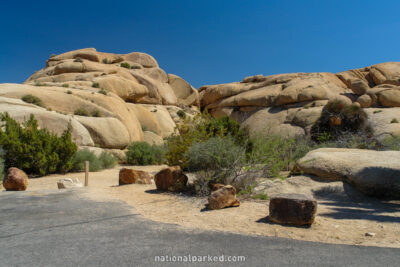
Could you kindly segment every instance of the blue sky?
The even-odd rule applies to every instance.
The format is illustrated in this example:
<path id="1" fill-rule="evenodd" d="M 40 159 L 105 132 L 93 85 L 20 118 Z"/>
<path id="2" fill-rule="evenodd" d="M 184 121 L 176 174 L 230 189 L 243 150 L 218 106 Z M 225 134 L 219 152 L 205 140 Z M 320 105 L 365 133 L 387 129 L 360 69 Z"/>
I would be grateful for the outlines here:
<path id="1" fill-rule="evenodd" d="M 323 71 L 336 72 L 353 68 L 357 68 L 388 61 L 400 61 L 400 1 L 309 0 L 293 1 L 277 0 L 220 0 L 176 1 L 172 0 L 112 1 L 16 1 L 3 1 L 0 5 L 0 83 L 9 82 L 21 83 L 35 71 L 41 69 L 49 55 L 87 47 L 95 47 L 98 51 L 120 53 L 139 51 L 153 55 L 166 72 L 179 75 L 197 87 L 202 85 L 238 81 L 248 75 Z"/>

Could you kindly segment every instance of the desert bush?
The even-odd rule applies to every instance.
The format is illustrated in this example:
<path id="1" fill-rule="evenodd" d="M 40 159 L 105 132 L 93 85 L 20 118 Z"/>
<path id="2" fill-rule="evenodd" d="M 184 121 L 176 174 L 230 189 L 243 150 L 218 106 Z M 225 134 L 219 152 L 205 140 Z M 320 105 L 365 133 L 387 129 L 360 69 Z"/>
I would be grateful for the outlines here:
<path id="1" fill-rule="evenodd" d="M 65 83 L 61 86 L 67 88 L 69 87 L 69 84 Z"/>
<path id="2" fill-rule="evenodd" d="M 108 91 L 102 88 L 102 89 L 99 90 L 98 93 L 102 94 L 107 96 L 108 95 Z"/>
<path id="3" fill-rule="evenodd" d="M 76 62 L 83 63 L 83 61 L 80 57 L 76 57 L 73 62 Z"/>
<path id="4" fill-rule="evenodd" d="M 47 86 L 47 84 L 45 83 L 36 82 L 34 85 L 35 86 L 40 86 L 38 87 L 43 86 Z"/>
<path id="5" fill-rule="evenodd" d="M 96 110 L 91 111 L 91 116 L 94 117 L 102 117 L 101 113 L 98 109 L 94 109 Z"/>
<path id="6" fill-rule="evenodd" d="M 165 159 L 165 153 L 164 148 L 156 145 L 150 145 L 145 142 L 134 142 L 128 146 L 128 149 L 126 153 L 126 159 L 127 163 L 134 165 L 154 165 L 163 163 Z"/>
<path id="7" fill-rule="evenodd" d="M 0 149 L 0 181 L 3 181 L 5 173 L 5 169 L 4 162 L 5 151 L 1 148 Z"/>
<path id="8" fill-rule="evenodd" d="M 367 124 L 367 115 L 362 108 L 357 105 L 352 104 L 350 105 L 346 105 L 339 101 L 332 101 L 327 104 L 322 111 L 321 116 L 318 120 L 313 126 L 311 130 L 311 136 L 314 141 L 321 142 L 325 142 L 335 140 L 341 136 L 345 133 L 356 133 L 363 132 L 367 133 L 371 131 Z"/>
<path id="9" fill-rule="evenodd" d="M 92 82 L 92 87 L 95 88 L 100 88 L 100 84 L 97 82 Z"/>
<path id="10" fill-rule="evenodd" d="M 89 111 L 84 108 L 79 108 L 74 111 L 74 115 L 83 116 L 85 116 L 90 117 L 91 115 Z"/>
<path id="11" fill-rule="evenodd" d="M 398 136 L 391 136 L 384 139 L 382 143 L 382 149 L 385 150 L 393 150 L 400 151 L 400 135 Z"/>
<path id="12" fill-rule="evenodd" d="M 166 158 L 169 165 L 178 165 L 185 169 L 186 165 L 186 161 L 185 154 L 189 148 L 193 143 L 205 141 L 213 137 L 218 137 L 216 136 L 224 137 L 229 135 L 235 142 L 235 144 L 242 145 L 246 144 L 248 149 L 252 148 L 249 141 L 248 143 L 248 133 L 245 129 L 241 129 L 239 123 L 227 117 L 215 118 L 206 113 L 197 115 L 193 118 L 185 118 L 182 123 L 178 124 L 177 129 L 180 135 L 174 135 L 168 138 L 166 144 L 167 149 Z"/>
<path id="13" fill-rule="evenodd" d="M 183 110 L 179 110 L 178 109 L 177 114 L 179 117 L 184 119 L 185 117 L 186 119 L 186 114 Z"/>
<path id="14" fill-rule="evenodd" d="M 71 90 L 67 90 L 66 94 L 67 93 L 68 94 L 72 94 L 72 91 Z"/>
<path id="15" fill-rule="evenodd" d="M 32 94 L 27 94 L 29 95 L 25 95 L 20 99 L 27 103 L 33 104 L 41 107 L 45 107 L 44 103 L 42 101 L 39 97 L 31 95 Z"/>
<path id="16" fill-rule="evenodd" d="M 53 173 L 63 173 L 68 171 L 72 166 L 72 159 L 77 149 L 76 145 L 72 140 L 71 134 L 72 129 L 70 124 L 60 137 L 55 134 L 51 133 L 45 128 L 39 129 L 37 121 L 32 114 L 29 120 L 25 121 L 22 126 L 13 119 L 6 113 L 1 115 L 1 121 L 5 124 L 3 128 L 0 128 L 0 145 L 5 151 L 5 168 L 16 167 L 21 169 L 29 174 L 42 175 Z"/>
<path id="17" fill-rule="evenodd" d="M 102 61 L 103 64 L 109 64 L 107 57 L 106 59 L 105 57 Z"/>
<path id="18" fill-rule="evenodd" d="M 126 62 L 122 62 L 120 65 L 121 67 L 129 69 L 131 68 L 130 64 Z"/>
<path id="19" fill-rule="evenodd" d="M 394 117 L 391 121 L 391 123 L 399 123 L 399 121 L 395 118 Z"/>
<path id="20" fill-rule="evenodd" d="M 117 159 L 114 155 L 107 151 L 104 151 L 100 154 L 99 159 L 102 165 L 102 168 L 107 169 L 112 168 L 116 165 L 118 160 Z"/>
<path id="21" fill-rule="evenodd" d="M 85 169 L 85 162 L 89 160 L 89 171 L 94 172 L 99 171 L 103 168 L 102 163 L 98 157 L 92 152 L 87 149 L 83 149 L 83 150 L 78 151 L 75 155 L 73 159 L 73 165 L 72 170 L 75 171 L 84 171 Z"/>

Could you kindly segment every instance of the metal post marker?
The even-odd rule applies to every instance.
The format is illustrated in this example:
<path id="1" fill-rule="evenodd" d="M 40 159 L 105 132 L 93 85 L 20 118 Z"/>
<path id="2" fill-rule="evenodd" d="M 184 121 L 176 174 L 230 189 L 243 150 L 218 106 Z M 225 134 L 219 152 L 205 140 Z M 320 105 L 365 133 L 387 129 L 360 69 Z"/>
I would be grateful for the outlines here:
<path id="1" fill-rule="evenodd" d="M 89 161 L 86 161 L 85 164 L 85 187 L 89 186 L 88 185 L 89 173 Z"/>

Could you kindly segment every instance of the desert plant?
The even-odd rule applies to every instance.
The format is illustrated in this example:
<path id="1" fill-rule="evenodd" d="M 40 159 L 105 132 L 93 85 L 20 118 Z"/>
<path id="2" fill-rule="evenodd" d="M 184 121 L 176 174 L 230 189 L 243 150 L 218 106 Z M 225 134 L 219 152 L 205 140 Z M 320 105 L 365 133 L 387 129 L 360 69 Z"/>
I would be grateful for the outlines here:
<path id="1" fill-rule="evenodd" d="M 186 117 L 186 113 L 182 110 L 178 110 L 177 113 L 177 115 L 181 118 L 185 119 Z"/>
<path id="2" fill-rule="evenodd" d="M 27 103 L 30 103 L 41 107 L 45 107 L 44 103 L 42 101 L 39 97 L 31 95 L 32 94 L 27 94 L 29 95 L 25 95 L 20 99 Z"/>
<path id="3" fill-rule="evenodd" d="M 381 110 L 377 110 L 373 111 L 373 114 L 381 113 L 383 111 Z"/>
<path id="4" fill-rule="evenodd" d="M 72 91 L 71 90 L 67 90 L 66 94 L 67 93 L 68 94 L 72 94 Z"/>
<path id="5" fill-rule="evenodd" d="M 129 164 L 136 165 L 151 165 L 160 164 L 164 162 L 165 154 L 163 147 L 158 146 L 154 145 L 150 145 L 145 142 L 134 142 L 128 146 L 128 149 L 126 153 L 126 160 Z"/>
<path id="6" fill-rule="evenodd" d="M 104 151 L 100 154 L 99 159 L 100 161 L 103 169 L 107 169 L 112 168 L 117 164 L 117 159 L 114 155 L 107 151 Z"/>
<path id="7" fill-rule="evenodd" d="M 74 111 L 74 115 L 85 116 L 89 117 L 90 116 L 91 116 L 90 112 L 84 108 L 80 107 L 82 108 L 79 108 Z"/>
<path id="8" fill-rule="evenodd" d="M 396 136 L 393 136 L 387 137 L 383 140 L 382 144 L 383 148 L 383 150 L 393 150 L 400 151 L 400 135 Z"/>
<path id="9" fill-rule="evenodd" d="M 1 182 L 4 178 L 4 166 L 5 168 L 4 164 L 4 160 L 5 152 L 1 147 L 0 149 L 0 180 Z"/>
<path id="10" fill-rule="evenodd" d="M 121 64 L 120 62 L 120 66 L 124 68 L 130 69 L 131 68 L 130 64 L 126 62 L 122 62 Z"/>
<path id="11" fill-rule="evenodd" d="M 391 123 L 399 123 L 399 121 L 395 118 L 394 117 L 391 121 Z"/>
<path id="12" fill-rule="evenodd" d="M 40 86 L 38 87 L 43 86 L 47 86 L 47 84 L 45 83 L 36 82 L 34 85 L 35 86 Z"/>
<path id="13" fill-rule="evenodd" d="M 102 117 L 101 112 L 97 109 L 96 109 L 92 111 L 91 114 L 92 117 Z"/>
<path id="14" fill-rule="evenodd" d="M 133 64 L 131 67 L 131 69 L 141 69 L 141 66 L 138 64 Z"/>
<path id="15" fill-rule="evenodd" d="M 105 58 L 101 61 L 105 64 L 109 64 L 108 60 L 109 59 Z"/>
<path id="16" fill-rule="evenodd" d="M 371 132 L 367 124 L 367 115 L 363 109 L 360 106 L 352 104 L 348 105 L 343 103 L 339 101 L 330 101 L 324 108 L 319 119 L 313 126 L 311 130 L 311 136 L 313 140 L 319 142 L 323 142 L 337 139 L 344 133 Z"/>
<path id="17" fill-rule="evenodd" d="M 73 158 L 72 163 L 73 167 L 72 168 L 73 171 L 84 171 L 85 169 L 85 162 L 89 160 L 89 171 L 94 172 L 99 171 L 103 168 L 101 160 L 97 157 L 94 153 L 87 149 L 83 149 L 83 150 L 78 151 Z"/>
<path id="18" fill-rule="evenodd" d="M 80 57 L 76 57 L 73 62 L 77 62 L 82 63 L 83 61 Z"/>
<path id="19" fill-rule="evenodd" d="M 251 197 L 252 199 L 261 200 L 268 200 L 268 196 L 264 193 L 258 193 L 260 194 L 256 194 Z"/>
<path id="20" fill-rule="evenodd" d="M 29 120 L 25 121 L 22 126 L 13 119 L 6 113 L 1 115 L 1 121 L 5 124 L 4 128 L 0 128 L 0 145 L 5 151 L 5 168 L 16 167 L 21 169 L 29 174 L 44 175 L 49 173 L 64 172 L 68 171 L 72 166 L 72 158 L 78 148 L 72 140 L 71 134 L 72 129 L 70 124 L 60 137 L 55 134 L 51 133 L 45 128 L 39 129 L 37 120 L 31 114 Z"/>
<path id="21" fill-rule="evenodd" d="M 69 84 L 65 83 L 61 86 L 67 88 L 69 87 Z"/>
<path id="22" fill-rule="evenodd" d="M 102 89 L 99 90 L 98 93 L 102 94 L 107 96 L 108 95 L 108 91 L 102 88 Z"/>
<path id="23" fill-rule="evenodd" d="M 92 82 L 92 87 L 95 88 L 100 88 L 100 84 L 97 82 Z"/>

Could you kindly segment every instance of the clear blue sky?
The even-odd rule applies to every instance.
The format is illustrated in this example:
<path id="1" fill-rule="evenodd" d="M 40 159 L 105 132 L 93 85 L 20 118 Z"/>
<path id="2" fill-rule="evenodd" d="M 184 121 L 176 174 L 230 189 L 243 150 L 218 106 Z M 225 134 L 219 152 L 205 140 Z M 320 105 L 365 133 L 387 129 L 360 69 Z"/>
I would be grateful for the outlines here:
<path id="1" fill-rule="evenodd" d="M 0 5 L 0 83 L 7 82 L 21 83 L 35 71 L 41 69 L 49 55 L 87 47 L 94 47 L 99 51 L 121 53 L 140 51 L 153 55 L 166 72 L 178 74 L 197 87 L 202 85 L 237 81 L 248 75 L 323 71 L 336 72 L 348 69 L 362 67 L 386 61 L 400 61 L 400 0 L 376 1 L 308 0 L 275 0 L 218 0 L 176 1 L 172 0 L 88 1 L 3 1 Z"/>

